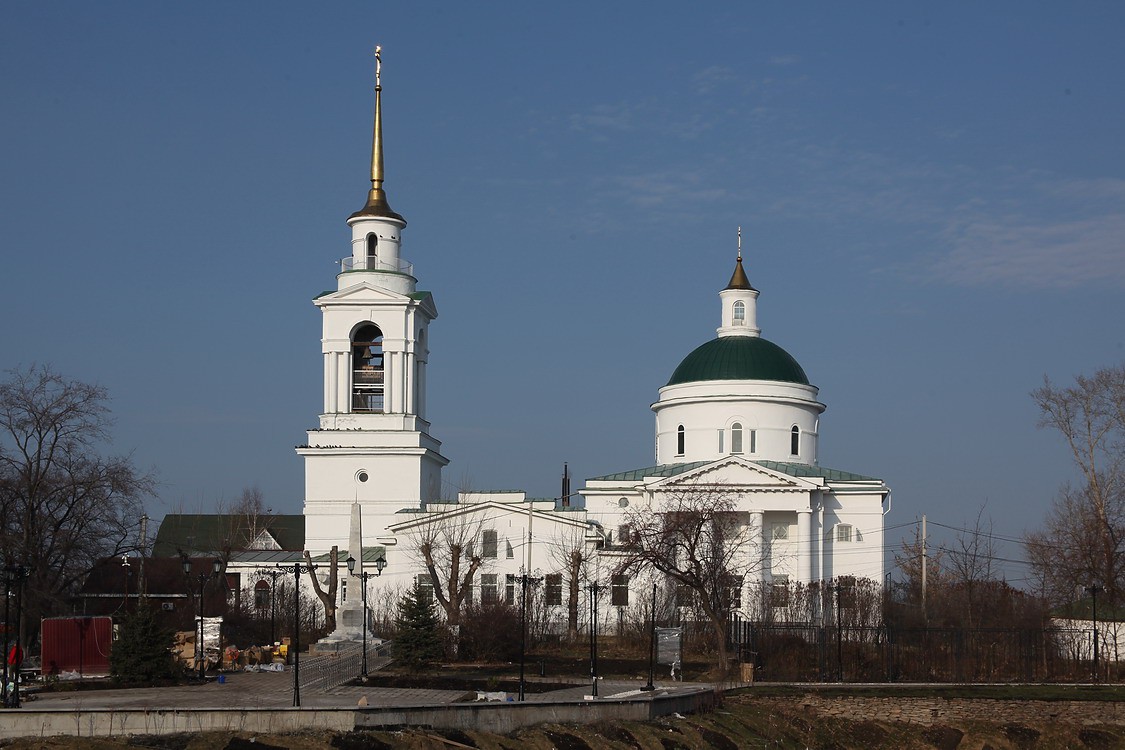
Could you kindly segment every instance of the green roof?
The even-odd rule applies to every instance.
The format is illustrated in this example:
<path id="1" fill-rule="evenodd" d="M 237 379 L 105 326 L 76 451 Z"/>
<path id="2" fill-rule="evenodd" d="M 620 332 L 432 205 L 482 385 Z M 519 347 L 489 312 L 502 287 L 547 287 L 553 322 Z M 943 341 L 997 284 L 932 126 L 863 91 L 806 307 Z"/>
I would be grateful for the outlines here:
<path id="1" fill-rule="evenodd" d="M 756 464 L 768 469 L 796 477 L 819 477 L 831 481 L 851 481 L 880 482 L 877 478 L 839 470 L 804 464 L 761 460 L 751 460 Z M 586 481 L 640 481 L 648 477 L 669 477 L 715 462 L 713 461 L 700 461 L 688 463 L 661 465 L 590 478 Z"/>
<path id="2" fill-rule="evenodd" d="M 245 514 L 168 514 L 162 519 L 151 554 L 155 557 L 168 557 L 183 554 L 190 556 L 201 554 L 216 554 L 224 549 L 245 550 L 252 542 L 250 524 Z M 284 550 L 302 550 L 304 546 L 305 528 L 303 515 L 278 515 L 260 515 L 255 519 L 257 531 L 267 530 Z"/>
<path id="3" fill-rule="evenodd" d="M 803 369 L 794 358 L 779 346 L 761 337 L 745 336 L 724 336 L 712 340 L 698 347 L 683 360 L 673 373 L 667 385 L 714 380 L 760 380 L 790 382 L 808 385 L 809 381 Z"/>

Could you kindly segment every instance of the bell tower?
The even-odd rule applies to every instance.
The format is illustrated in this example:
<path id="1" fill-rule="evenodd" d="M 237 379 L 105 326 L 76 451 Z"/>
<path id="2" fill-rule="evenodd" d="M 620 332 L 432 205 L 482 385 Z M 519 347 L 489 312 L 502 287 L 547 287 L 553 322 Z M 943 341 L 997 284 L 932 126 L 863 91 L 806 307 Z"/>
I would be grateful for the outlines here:
<path id="1" fill-rule="evenodd" d="M 431 293 L 418 290 L 414 266 L 401 255 L 401 236 L 407 220 L 391 209 L 384 188 L 381 65 L 381 48 L 376 47 L 376 80 L 370 187 L 365 205 L 346 220 L 351 229 L 351 252 L 341 259 L 336 291 L 324 292 L 312 301 L 322 312 L 323 408 L 317 429 L 309 430 L 307 444 L 296 449 L 305 460 L 305 489 L 306 549 L 323 552 L 335 544 L 346 548 L 352 503 L 359 503 L 363 512 L 364 546 L 376 545 L 395 512 L 405 507 L 420 507 L 441 495 L 441 470 L 449 461 L 440 454 L 440 443 L 429 434 L 430 425 L 425 418 L 426 366 L 428 359 L 428 326 L 438 315 Z"/>

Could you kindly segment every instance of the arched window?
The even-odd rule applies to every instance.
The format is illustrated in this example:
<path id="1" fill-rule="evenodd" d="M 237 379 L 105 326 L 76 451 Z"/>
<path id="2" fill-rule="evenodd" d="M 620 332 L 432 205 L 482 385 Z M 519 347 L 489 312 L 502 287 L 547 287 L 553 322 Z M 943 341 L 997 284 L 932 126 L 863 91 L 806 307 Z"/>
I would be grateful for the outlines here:
<path id="1" fill-rule="evenodd" d="M 735 301 L 733 307 L 733 325 L 739 326 L 741 325 L 745 325 L 745 303 L 741 301 Z"/>
<path id="2" fill-rule="evenodd" d="M 376 413 L 383 413 L 385 386 L 384 377 L 384 364 L 381 329 L 372 324 L 367 324 L 360 327 L 353 336 L 352 346 L 353 358 L 353 369 L 352 408 L 353 412 Z"/>
<path id="3" fill-rule="evenodd" d="M 731 453 L 739 454 L 743 452 L 743 429 L 741 423 L 736 422 L 731 425 Z"/>
<path id="4" fill-rule="evenodd" d="M 376 265 L 378 239 L 376 233 L 369 233 L 366 238 L 366 269 L 374 269 Z"/>
<path id="5" fill-rule="evenodd" d="M 270 583 L 264 580 L 260 580 L 255 584 L 254 593 L 254 604 L 256 609 L 261 610 L 269 608 L 271 603 L 271 596 Z"/>
<path id="6" fill-rule="evenodd" d="M 798 426 L 794 425 L 791 430 L 791 453 L 794 457 L 799 455 L 800 439 L 800 430 Z"/>
<path id="7" fill-rule="evenodd" d="M 685 429 L 683 425 L 679 425 L 677 428 L 677 455 L 683 455 L 685 452 Z"/>

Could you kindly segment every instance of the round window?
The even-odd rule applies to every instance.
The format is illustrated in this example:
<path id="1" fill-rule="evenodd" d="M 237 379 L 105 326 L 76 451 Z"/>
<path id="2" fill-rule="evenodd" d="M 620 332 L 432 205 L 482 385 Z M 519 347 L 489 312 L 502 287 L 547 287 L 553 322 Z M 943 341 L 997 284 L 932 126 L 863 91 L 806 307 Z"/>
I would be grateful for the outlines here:
<path id="1" fill-rule="evenodd" d="M 361 470 L 356 475 L 356 480 L 361 483 L 367 482 L 369 478 L 368 472 Z"/>
<path id="2" fill-rule="evenodd" d="M 623 497 L 618 500 L 619 507 L 624 508 L 629 505 L 629 500 Z"/>

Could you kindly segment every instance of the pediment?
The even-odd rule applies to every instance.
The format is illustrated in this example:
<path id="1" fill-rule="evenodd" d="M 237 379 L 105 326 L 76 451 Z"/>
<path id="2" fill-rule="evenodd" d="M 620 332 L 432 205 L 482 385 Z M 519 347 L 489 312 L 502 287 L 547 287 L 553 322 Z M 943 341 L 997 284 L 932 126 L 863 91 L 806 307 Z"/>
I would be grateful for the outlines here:
<path id="1" fill-rule="evenodd" d="M 364 281 L 341 290 L 320 296 L 314 302 L 319 305 L 358 303 L 368 304 L 375 303 L 409 304 L 412 298 L 374 285 L 369 282 Z"/>
<path id="2" fill-rule="evenodd" d="M 412 513 L 402 522 L 388 525 L 389 530 L 396 535 L 414 532 L 432 524 L 443 525 L 474 525 L 481 522 L 487 526 L 489 518 L 505 518 L 514 514 L 526 516 L 527 512 L 526 506 L 520 504 L 502 503 L 489 501 L 481 503 L 463 504 L 446 511 Z M 568 527 L 582 529 L 586 528 L 585 514 L 573 512 L 561 513 L 550 511 L 534 510 L 533 519 L 538 534 L 543 533 L 543 526 Z"/>
<path id="3" fill-rule="evenodd" d="M 252 540 L 248 548 L 252 550 L 281 550 L 282 548 L 274 536 L 268 530 L 264 529 Z"/>
<path id="4" fill-rule="evenodd" d="M 655 491 L 680 491 L 690 488 L 723 488 L 736 489 L 741 492 L 752 491 L 791 491 L 804 492 L 821 488 L 822 482 L 815 479 L 796 477 L 770 469 L 738 456 L 729 456 L 671 477 L 662 478 L 646 485 L 648 490 Z"/>

